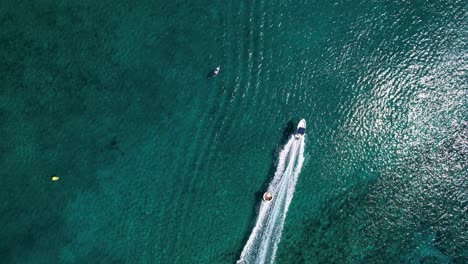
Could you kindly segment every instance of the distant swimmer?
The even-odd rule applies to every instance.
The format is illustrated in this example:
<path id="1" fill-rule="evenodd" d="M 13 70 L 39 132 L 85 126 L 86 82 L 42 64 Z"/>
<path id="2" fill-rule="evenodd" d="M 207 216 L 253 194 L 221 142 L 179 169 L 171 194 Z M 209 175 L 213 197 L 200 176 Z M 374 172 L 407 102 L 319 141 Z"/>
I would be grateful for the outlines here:
<path id="1" fill-rule="evenodd" d="M 51 175 L 51 180 L 54 181 L 58 181 L 59 180 L 59 176 L 53 175 L 52 177 Z"/>
<path id="2" fill-rule="evenodd" d="M 267 202 L 271 201 L 273 198 L 273 194 L 269 192 L 265 192 L 263 196 L 263 200 Z"/>

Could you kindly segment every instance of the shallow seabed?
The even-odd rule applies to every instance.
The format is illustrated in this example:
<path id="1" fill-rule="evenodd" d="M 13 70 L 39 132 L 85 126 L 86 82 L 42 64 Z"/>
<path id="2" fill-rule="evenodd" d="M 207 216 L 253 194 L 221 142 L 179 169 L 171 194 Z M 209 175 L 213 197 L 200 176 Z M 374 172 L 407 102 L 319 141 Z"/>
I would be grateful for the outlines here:
<path id="1" fill-rule="evenodd" d="M 287 216 L 275 263 L 468 263 L 468 200 L 467 161 L 468 147 L 467 60 L 468 26 L 466 1 L 312 1 L 306 0 L 254 1 L 108 1 L 19 1 L 5 0 L 0 9 L 0 258 L 2 263 L 235 263 L 254 225 L 260 199 L 274 173 L 280 149 L 301 117 L 308 121 L 303 166 Z M 222 72 L 214 79 L 206 76 L 219 64 Z M 51 175 L 59 175 L 60 181 L 50 181 Z"/>

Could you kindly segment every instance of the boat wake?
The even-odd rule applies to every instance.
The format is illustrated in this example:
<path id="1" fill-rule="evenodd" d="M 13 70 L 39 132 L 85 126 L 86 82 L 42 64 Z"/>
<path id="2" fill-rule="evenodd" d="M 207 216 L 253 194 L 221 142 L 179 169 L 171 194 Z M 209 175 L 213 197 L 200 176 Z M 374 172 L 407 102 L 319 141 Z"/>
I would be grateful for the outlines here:
<path id="1" fill-rule="evenodd" d="M 284 147 L 280 154 L 278 166 L 273 179 L 268 188 L 268 192 L 273 193 L 274 198 L 270 201 L 262 201 L 257 219 L 256 224 L 236 264 L 273 263 L 277 249 L 279 243 L 287 212 L 295 190 L 295 186 L 304 161 L 304 137 L 296 139 L 293 135 Z"/>

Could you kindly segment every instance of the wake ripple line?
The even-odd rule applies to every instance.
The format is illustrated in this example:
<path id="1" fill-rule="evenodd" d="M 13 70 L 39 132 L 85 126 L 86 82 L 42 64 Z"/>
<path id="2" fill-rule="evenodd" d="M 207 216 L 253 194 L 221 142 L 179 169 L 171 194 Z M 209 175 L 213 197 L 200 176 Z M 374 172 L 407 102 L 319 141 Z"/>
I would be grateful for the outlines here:
<path id="1" fill-rule="evenodd" d="M 274 193 L 274 199 L 269 202 L 262 201 L 257 219 L 256 224 L 241 254 L 240 259 L 236 262 L 239 264 L 254 264 L 273 263 L 281 236 L 287 212 L 295 190 L 295 186 L 304 161 L 304 136 L 297 140 L 292 136 L 280 153 L 279 161 L 275 175 L 268 188 L 268 191 Z"/>

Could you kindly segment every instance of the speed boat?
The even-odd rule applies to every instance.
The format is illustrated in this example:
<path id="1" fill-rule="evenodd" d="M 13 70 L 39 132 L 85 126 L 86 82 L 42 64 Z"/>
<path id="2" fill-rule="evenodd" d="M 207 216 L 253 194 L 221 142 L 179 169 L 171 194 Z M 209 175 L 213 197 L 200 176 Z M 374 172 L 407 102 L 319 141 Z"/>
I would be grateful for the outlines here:
<path id="1" fill-rule="evenodd" d="M 306 123 L 305 119 L 301 119 L 299 123 L 297 129 L 296 134 L 295 132 L 295 137 L 296 139 L 300 139 L 304 134 L 306 129 Z"/>
<path id="2" fill-rule="evenodd" d="M 218 74 L 220 70 L 220 66 L 217 66 L 215 70 L 214 70 L 212 75 L 214 76 L 212 77 L 216 77 Z"/>

